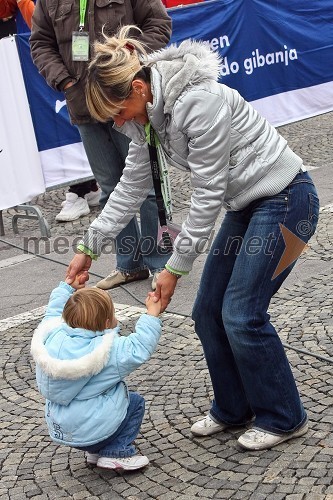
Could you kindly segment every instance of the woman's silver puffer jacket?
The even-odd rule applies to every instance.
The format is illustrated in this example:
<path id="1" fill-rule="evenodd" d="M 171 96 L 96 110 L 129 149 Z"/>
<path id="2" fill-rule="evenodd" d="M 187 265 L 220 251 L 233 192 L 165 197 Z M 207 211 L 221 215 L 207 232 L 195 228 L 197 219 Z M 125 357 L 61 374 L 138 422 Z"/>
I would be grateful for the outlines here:
<path id="1" fill-rule="evenodd" d="M 153 104 L 147 104 L 149 120 L 159 137 L 170 164 L 189 171 L 193 190 L 189 212 L 174 246 L 174 251 L 167 264 L 172 268 L 184 272 L 190 271 L 204 241 L 208 239 L 223 205 L 228 210 L 240 210 L 256 199 L 277 194 L 291 182 L 302 166 L 302 160 L 288 147 L 287 143 L 267 121 L 259 115 L 253 107 L 243 99 L 237 91 L 217 82 L 220 62 L 218 56 L 202 42 L 185 41 L 179 47 L 173 46 L 153 53 L 149 58 L 153 99 Z M 135 214 L 153 185 L 144 128 L 134 122 L 126 122 L 119 130 L 129 136 L 132 140 L 125 168 L 121 179 L 100 216 L 92 223 L 83 240 L 83 244 L 99 256 L 104 238 L 114 238 Z"/>

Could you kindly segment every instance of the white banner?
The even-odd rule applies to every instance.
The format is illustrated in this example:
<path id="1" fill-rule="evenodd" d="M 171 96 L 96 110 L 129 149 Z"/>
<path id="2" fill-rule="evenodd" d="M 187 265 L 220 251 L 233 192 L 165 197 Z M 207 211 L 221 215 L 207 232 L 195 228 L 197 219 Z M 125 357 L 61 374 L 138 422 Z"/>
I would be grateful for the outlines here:
<path id="1" fill-rule="evenodd" d="M 44 192 L 45 188 L 44 180 L 32 122 L 22 74 L 20 61 L 18 55 L 15 41 L 13 37 L 0 39 L 0 64 L 1 68 L 0 89 L 0 170 L 1 187 L 0 194 L 0 210 L 8 208 L 29 201 L 35 196 Z"/>
<path id="2" fill-rule="evenodd" d="M 82 142 L 65 145 L 39 152 L 45 181 L 46 188 L 50 188 L 62 185 L 66 185 L 73 184 L 75 181 L 92 179 L 93 177 L 84 149 Z"/>
<path id="3" fill-rule="evenodd" d="M 329 82 L 318 85 L 277 94 L 256 100 L 251 102 L 254 108 L 272 124 L 275 126 L 281 126 L 293 122 L 305 119 L 332 111 L 333 107 L 333 82 Z"/>

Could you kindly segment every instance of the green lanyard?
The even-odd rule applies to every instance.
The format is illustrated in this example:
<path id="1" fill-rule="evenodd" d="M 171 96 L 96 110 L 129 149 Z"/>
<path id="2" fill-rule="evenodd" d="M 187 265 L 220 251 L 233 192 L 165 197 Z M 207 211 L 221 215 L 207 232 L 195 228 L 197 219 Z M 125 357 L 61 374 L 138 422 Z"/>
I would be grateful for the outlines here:
<path id="1" fill-rule="evenodd" d="M 87 4 L 88 0 L 80 0 L 80 18 L 79 31 L 83 31 L 85 23 L 85 19 L 86 13 Z"/>
<path id="2" fill-rule="evenodd" d="M 160 182 L 165 211 L 168 219 L 170 222 L 172 219 L 172 209 L 171 188 L 169 175 L 168 171 L 168 167 L 163 149 L 156 133 L 152 128 L 149 121 L 145 126 L 146 142 L 151 146 L 155 147 L 157 151 L 157 157 L 158 161 Z M 152 136 L 153 142 L 151 139 Z"/>

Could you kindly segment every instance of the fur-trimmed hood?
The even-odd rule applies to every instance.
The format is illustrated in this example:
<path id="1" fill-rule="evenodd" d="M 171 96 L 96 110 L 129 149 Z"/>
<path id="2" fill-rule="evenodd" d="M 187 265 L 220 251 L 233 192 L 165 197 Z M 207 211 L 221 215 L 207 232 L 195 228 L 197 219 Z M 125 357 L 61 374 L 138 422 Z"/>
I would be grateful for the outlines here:
<path id="1" fill-rule="evenodd" d="M 109 362 L 113 342 L 119 328 L 102 333 L 81 329 L 73 329 L 66 324 L 61 317 L 54 317 L 43 321 L 34 332 L 31 344 L 31 353 L 36 364 L 36 376 L 39 389 L 44 397 L 60 404 L 67 405 L 79 394 L 90 379 L 101 372 Z M 80 346 L 77 353 L 75 347 L 75 338 L 79 335 L 81 339 Z"/>
<path id="2" fill-rule="evenodd" d="M 165 49 L 159 50 L 148 56 L 144 63 L 148 66 L 155 66 L 161 76 L 161 86 L 164 102 L 164 113 L 170 113 L 176 101 L 187 86 L 196 85 L 208 80 L 218 81 L 222 60 L 217 52 L 212 51 L 207 43 L 198 41 L 186 40 L 178 46 L 172 45 Z"/>
<path id="3" fill-rule="evenodd" d="M 31 353 L 36 364 L 40 366 L 44 373 L 54 379 L 63 379 L 76 380 L 83 377 L 92 376 L 97 374 L 104 368 L 108 361 L 115 333 L 115 331 L 109 330 L 109 332 L 104 334 L 100 343 L 93 351 L 88 353 L 77 359 L 60 359 L 50 356 L 45 345 L 48 337 L 59 327 L 70 329 L 64 322 L 61 317 L 43 321 L 34 332 L 31 344 Z"/>

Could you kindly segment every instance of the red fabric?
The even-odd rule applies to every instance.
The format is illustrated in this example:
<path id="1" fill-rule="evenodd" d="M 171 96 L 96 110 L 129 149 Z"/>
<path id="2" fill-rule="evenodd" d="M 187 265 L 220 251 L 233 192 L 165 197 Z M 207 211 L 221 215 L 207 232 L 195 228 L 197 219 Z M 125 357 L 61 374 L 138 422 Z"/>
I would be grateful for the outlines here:
<path id="1" fill-rule="evenodd" d="M 35 5 L 32 0 L 20 0 L 17 4 L 17 0 L 0 0 L 0 19 L 5 19 L 14 16 L 18 8 L 20 10 L 24 20 L 31 30 L 31 20 Z"/>
<path id="2" fill-rule="evenodd" d="M 167 8 L 178 6 L 187 5 L 204 1 L 205 0 L 164 0 L 164 2 L 163 2 Z"/>
<path id="3" fill-rule="evenodd" d="M 0 19 L 3 19 L 12 17 L 15 13 L 17 8 L 17 4 L 16 0 L 1 0 L 0 3 Z"/>

